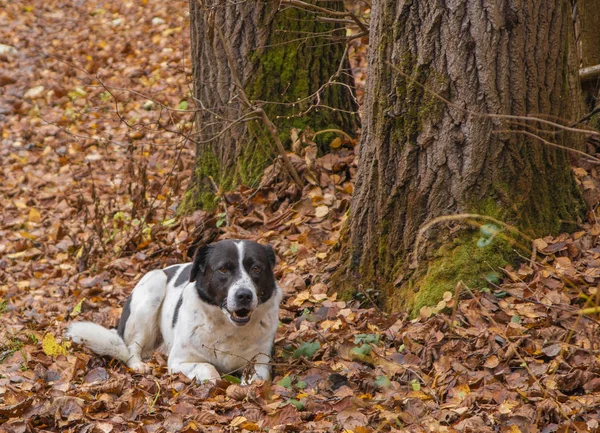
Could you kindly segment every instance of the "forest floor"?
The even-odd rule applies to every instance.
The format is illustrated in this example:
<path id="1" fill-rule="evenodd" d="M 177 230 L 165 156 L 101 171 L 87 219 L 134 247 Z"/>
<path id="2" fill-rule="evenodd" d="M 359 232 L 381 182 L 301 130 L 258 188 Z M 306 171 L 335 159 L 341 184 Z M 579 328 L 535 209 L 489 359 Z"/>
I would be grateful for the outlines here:
<path id="1" fill-rule="evenodd" d="M 600 431 L 600 345 L 598 316 L 580 311 L 598 304 L 600 276 L 600 223 L 584 224 L 576 234 L 534 240 L 531 257 L 518 269 L 507 268 L 502 286 L 480 289 L 462 287 L 460 302 L 451 287 L 444 300 L 417 318 L 384 314 L 373 303 L 377 288 L 366 290 L 351 300 L 341 300 L 327 288 L 327 276 L 339 266 L 334 251 L 351 199 L 356 162 L 353 143 L 336 143 L 330 154 L 318 158 L 310 139 L 300 136 L 304 155 L 290 156 L 309 184 L 299 195 L 273 166 L 267 170 L 259 188 L 238 190 L 222 196 L 219 212 L 178 217 L 175 212 L 189 180 L 193 164 L 193 147 L 184 137 L 191 132 L 190 71 L 187 2 L 147 0 L 118 2 L 55 0 L 20 2 L 0 0 L 0 300 L 0 431 L 143 432 L 345 431 L 358 433 L 398 431 L 423 432 L 533 432 Z M 85 318 L 109 326 L 116 326 L 124 300 L 145 271 L 188 260 L 187 250 L 195 240 L 210 241 L 223 238 L 245 238 L 272 243 L 278 254 L 277 278 L 285 293 L 273 361 L 273 381 L 242 388 L 231 376 L 215 385 L 194 383 L 181 375 L 168 375 L 165 357 L 157 353 L 151 361 L 152 374 L 137 375 L 121 364 L 70 344 L 63 335 L 69 321 Z M 590 204 L 598 204 L 597 172 L 589 166 L 575 168 Z"/>

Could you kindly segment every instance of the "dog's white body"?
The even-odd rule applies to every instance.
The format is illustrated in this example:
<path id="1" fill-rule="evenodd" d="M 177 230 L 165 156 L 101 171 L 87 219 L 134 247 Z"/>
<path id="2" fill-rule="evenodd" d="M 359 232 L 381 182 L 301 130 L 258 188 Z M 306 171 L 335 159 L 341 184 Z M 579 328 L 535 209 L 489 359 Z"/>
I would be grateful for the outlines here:
<path id="1" fill-rule="evenodd" d="M 218 379 L 221 375 L 243 370 L 249 366 L 252 371 L 245 381 L 270 378 L 269 362 L 275 333 L 278 325 L 278 312 L 282 294 L 276 283 L 271 295 L 265 302 L 258 303 L 257 290 L 243 263 L 244 255 L 244 242 L 239 242 L 235 245 L 239 253 L 239 274 L 227 287 L 227 296 L 220 305 L 212 305 L 200 298 L 195 281 L 189 282 L 189 274 L 192 264 L 177 265 L 161 270 L 152 271 L 145 275 L 136 286 L 126 306 L 130 310 L 122 318 L 124 322 L 122 336 L 115 330 L 109 330 L 92 322 L 76 322 L 70 325 L 67 334 L 77 343 L 82 343 L 98 354 L 111 356 L 124 362 L 135 371 L 146 372 L 150 369 L 142 360 L 150 356 L 155 349 L 168 355 L 168 368 L 173 373 L 181 372 L 188 377 L 201 381 Z M 251 306 L 249 321 L 241 325 L 231 321 L 229 305 L 233 305 L 232 297 L 239 292 L 239 287 L 253 292 L 253 298 L 246 303 Z"/>

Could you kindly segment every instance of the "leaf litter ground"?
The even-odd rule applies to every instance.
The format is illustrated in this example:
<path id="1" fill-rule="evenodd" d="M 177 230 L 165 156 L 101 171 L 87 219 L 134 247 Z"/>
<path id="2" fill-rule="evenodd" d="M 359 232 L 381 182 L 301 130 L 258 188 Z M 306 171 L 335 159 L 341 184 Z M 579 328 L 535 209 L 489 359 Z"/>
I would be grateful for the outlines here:
<path id="1" fill-rule="evenodd" d="M 378 291 L 365 291 L 352 300 L 340 300 L 327 287 L 328 276 L 339 267 L 335 251 L 351 198 L 356 161 L 353 143 L 336 141 L 331 154 L 319 158 L 309 135 L 291 132 L 304 151 L 289 158 L 310 184 L 301 192 L 284 179 L 277 163 L 267 169 L 259 187 L 225 194 L 215 215 L 200 211 L 181 219 L 174 214 L 193 168 L 193 148 L 184 138 L 191 132 L 187 3 L 147 1 L 115 3 L 34 0 L 28 3 L 0 0 L 0 158 L 0 189 L 2 208 L 0 223 L 0 431 L 135 432 L 255 431 L 442 432 L 543 432 L 598 431 L 600 415 L 600 367 L 598 325 L 594 312 L 600 279 L 599 224 L 586 224 L 576 234 L 535 240 L 536 254 L 518 269 L 505 269 L 506 282 L 485 292 L 462 287 L 458 297 L 451 287 L 442 303 L 412 320 L 401 314 L 387 315 L 371 305 Z M 152 375 L 136 375 L 119 362 L 96 356 L 64 340 L 63 333 L 69 320 L 84 318 L 115 327 L 124 300 L 144 271 L 187 260 L 191 244 L 235 237 L 271 242 L 279 254 L 277 276 L 285 293 L 273 362 L 274 382 L 242 387 L 229 377 L 214 386 L 196 384 L 181 375 L 168 375 L 165 358 L 157 353 L 151 361 Z M 597 174 L 593 166 L 574 169 L 590 205 L 598 203 Z M 364 47 L 359 47 L 355 64 L 364 64 Z"/>

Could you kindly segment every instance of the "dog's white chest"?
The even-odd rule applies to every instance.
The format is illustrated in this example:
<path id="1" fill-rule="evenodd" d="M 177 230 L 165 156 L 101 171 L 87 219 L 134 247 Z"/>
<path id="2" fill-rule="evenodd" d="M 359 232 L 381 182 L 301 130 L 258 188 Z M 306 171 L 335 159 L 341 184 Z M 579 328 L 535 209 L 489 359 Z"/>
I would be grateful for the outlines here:
<path id="1" fill-rule="evenodd" d="M 275 296 L 268 302 L 258 306 L 251 319 L 250 323 L 244 326 L 234 326 L 220 308 L 208 305 L 199 300 L 194 291 L 194 287 L 191 283 L 183 290 L 183 301 L 175 327 L 169 332 L 163 332 L 167 346 L 169 358 L 181 362 L 205 362 L 214 365 L 218 371 L 224 374 L 230 373 L 243 368 L 249 363 L 255 360 L 256 355 L 260 353 L 268 357 L 272 347 L 272 338 L 278 323 L 278 307 L 280 296 Z M 171 318 L 167 317 L 162 323 L 170 323 Z"/>
<path id="2" fill-rule="evenodd" d="M 191 335 L 190 342 L 194 347 L 198 354 L 208 362 L 212 364 L 220 371 L 224 373 L 230 373 L 246 365 L 256 353 L 256 348 L 258 341 L 256 341 L 256 335 L 260 333 L 255 325 L 251 327 L 255 329 L 230 329 L 233 327 L 224 321 L 224 327 L 211 328 L 202 329 L 198 328 L 195 333 Z M 244 328 L 250 328 L 250 324 Z M 249 332 L 253 330 L 257 333 Z"/>

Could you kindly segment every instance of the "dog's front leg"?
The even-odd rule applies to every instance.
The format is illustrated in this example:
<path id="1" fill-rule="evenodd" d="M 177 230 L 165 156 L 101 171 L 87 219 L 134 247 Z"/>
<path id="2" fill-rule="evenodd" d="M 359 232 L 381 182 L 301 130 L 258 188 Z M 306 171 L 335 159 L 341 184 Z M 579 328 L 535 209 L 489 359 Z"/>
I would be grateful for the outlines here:
<path id="1" fill-rule="evenodd" d="M 180 362 L 175 362 L 169 366 L 169 370 L 173 373 L 182 373 L 189 378 L 201 382 L 208 381 L 215 383 L 221 377 L 219 373 L 213 365 L 208 363 Z"/>
<path id="2" fill-rule="evenodd" d="M 271 367 L 269 363 L 271 359 L 266 355 L 261 353 L 256 355 L 254 359 L 254 365 L 252 366 L 254 371 L 248 379 L 246 375 L 242 381 L 242 385 L 247 385 L 257 380 L 269 380 L 271 375 Z"/>

